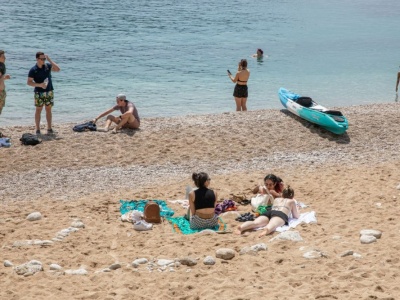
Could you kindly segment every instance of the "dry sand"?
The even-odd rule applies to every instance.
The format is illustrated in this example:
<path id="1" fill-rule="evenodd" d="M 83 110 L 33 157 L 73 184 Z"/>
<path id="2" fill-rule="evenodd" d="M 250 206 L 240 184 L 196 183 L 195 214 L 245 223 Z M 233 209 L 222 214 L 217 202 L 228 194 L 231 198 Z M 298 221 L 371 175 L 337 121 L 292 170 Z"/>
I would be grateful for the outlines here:
<path id="1" fill-rule="evenodd" d="M 400 299 L 399 197 L 400 171 L 399 147 L 400 143 L 399 105 L 392 103 L 340 108 L 349 120 L 350 127 L 346 135 L 336 136 L 281 110 L 265 110 L 215 115 L 143 119 L 141 130 L 116 134 L 95 132 L 77 133 L 72 131 L 73 124 L 55 124 L 56 137 L 43 136 L 43 143 L 34 147 L 20 145 L 18 140 L 23 132 L 34 132 L 33 127 L 19 126 L 4 128 L 2 132 L 12 137 L 12 148 L 0 148 L 1 185 L 0 190 L 0 299 L 288 299 Z M 221 200 L 239 194 L 250 196 L 250 189 L 268 173 L 275 173 L 295 189 L 297 199 L 308 205 L 303 211 L 316 211 L 318 223 L 299 225 L 296 229 L 304 241 L 270 241 L 277 233 L 258 240 L 256 231 L 245 237 L 230 234 L 202 234 L 184 235 L 173 233 L 171 225 L 166 221 L 147 232 L 136 232 L 130 223 L 120 221 L 119 199 L 183 199 L 193 171 L 207 171 L 212 178 L 211 187 L 218 191 Z M 195 258 L 199 262 L 194 266 L 177 266 L 173 270 L 154 268 L 151 273 L 145 264 L 135 269 L 131 264 L 137 257 L 152 260 L 186 258 Z M 14 242 L 24 240 L 51 240 L 61 230 L 69 227 L 75 219 L 80 219 L 86 226 L 51 245 L 13 247 Z M 13 268 L 2 266 L 7 259 L 16 266 L 32 260 L 42 261 L 44 270 L 31 276 L 17 275 Z M 217 258 L 214 266 L 203 265 L 205 256 L 216 256 L 216 249 L 229 248 L 236 251 L 235 257 L 227 261 Z M 361 244 L 359 234 L 362 229 L 382 230 L 382 237 L 372 244 Z M 239 255 L 240 249 L 263 242 L 269 248 L 254 255 Z M 86 268 L 88 275 L 71 275 L 50 270 L 50 264 L 58 264 L 65 270 Z M 223 217 L 230 230 L 240 224 L 232 215 Z M 305 259 L 303 255 L 309 249 L 323 254 L 321 258 Z M 26 221 L 27 215 L 37 210 L 43 217 L 38 221 Z M 108 272 L 98 272 L 117 262 L 122 268 Z M 179 204 L 169 204 L 180 216 L 185 211 Z M 250 211 L 249 206 L 238 206 L 240 212 Z M 359 255 L 340 256 L 347 251 L 353 251 Z"/>

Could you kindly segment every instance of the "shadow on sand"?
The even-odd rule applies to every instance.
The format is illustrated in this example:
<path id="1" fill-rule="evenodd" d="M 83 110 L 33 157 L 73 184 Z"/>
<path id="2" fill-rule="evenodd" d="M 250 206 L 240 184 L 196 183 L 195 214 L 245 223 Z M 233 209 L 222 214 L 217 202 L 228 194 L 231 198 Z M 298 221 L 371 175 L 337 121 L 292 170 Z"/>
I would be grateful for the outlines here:
<path id="1" fill-rule="evenodd" d="M 319 126 L 301 118 L 285 109 L 282 109 L 281 112 L 295 120 L 300 123 L 303 127 L 307 129 L 312 133 L 318 134 L 321 138 L 324 138 L 335 142 L 339 144 L 349 144 L 350 142 L 350 137 L 349 137 L 347 132 L 343 133 L 345 134 L 339 135 L 335 134 Z"/>

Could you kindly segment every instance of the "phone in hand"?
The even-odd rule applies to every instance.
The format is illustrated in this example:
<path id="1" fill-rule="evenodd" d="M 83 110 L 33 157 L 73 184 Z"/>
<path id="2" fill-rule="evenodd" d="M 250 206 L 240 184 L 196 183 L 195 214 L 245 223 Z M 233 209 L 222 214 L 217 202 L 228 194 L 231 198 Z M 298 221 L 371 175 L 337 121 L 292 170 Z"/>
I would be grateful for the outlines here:
<path id="1" fill-rule="evenodd" d="M 230 74 L 232 74 L 229 69 L 227 70 L 228 74 L 232 75 Z"/>

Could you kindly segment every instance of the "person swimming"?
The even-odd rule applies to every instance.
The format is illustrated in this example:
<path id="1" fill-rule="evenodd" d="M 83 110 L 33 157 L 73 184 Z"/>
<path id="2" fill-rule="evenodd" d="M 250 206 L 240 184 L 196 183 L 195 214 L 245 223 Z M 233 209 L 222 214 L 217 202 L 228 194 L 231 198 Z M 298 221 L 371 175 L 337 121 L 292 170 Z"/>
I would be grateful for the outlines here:
<path id="1" fill-rule="evenodd" d="M 260 48 L 258 48 L 256 54 L 253 54 L 252 57 L 261 58 L 263 57 L 263 53 L 264 54 L 262 49 Z"/>

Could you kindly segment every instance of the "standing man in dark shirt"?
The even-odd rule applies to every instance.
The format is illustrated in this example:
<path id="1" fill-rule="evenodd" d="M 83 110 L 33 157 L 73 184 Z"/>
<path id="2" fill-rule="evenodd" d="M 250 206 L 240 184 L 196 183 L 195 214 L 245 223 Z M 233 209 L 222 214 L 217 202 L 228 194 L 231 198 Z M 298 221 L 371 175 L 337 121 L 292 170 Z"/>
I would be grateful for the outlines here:
<path id="1" fill-rule="evenodd" d="M 5 61 L 6 59 L 4 50 L 0 50 L 0 115 L 1 115 L 2 110 L 5 105 L 6 95 L 5 85 L 4 81 L 9 79 L 11 78 L 9 74 L 6 74 L 6 70 Z M 0 139 L 3 135 L 0 131 Z"/>
<path id="2" fill-rule="evenodd" d="M 54 93 L 53 89 L 51 71 L 57 72 L 61 71 L 60 70 L 59 66 L 47 55 L 42 52 L 36 52 L 36 65 L 30 69 L 28 76 L 27 85 L 34 87 L 34 104 L 36 108 L 35 114 L 35 118 L 36 134 L 40 134 L 40 125 L 41 113 L 44 105 L 46 110 L 47 130 L 47 134 L 53 134 L 52 123 L 52 108 L 54 104 Z M 45 63 L 47 59 L 50 63 Z"/>

